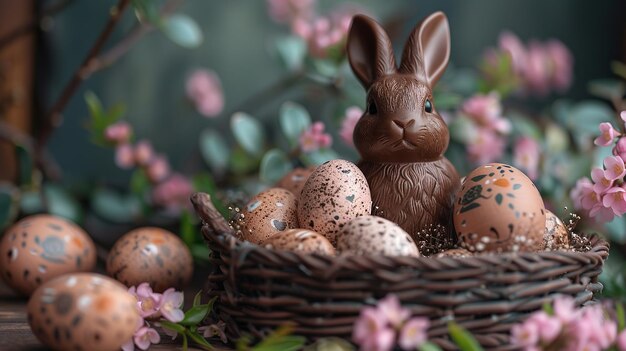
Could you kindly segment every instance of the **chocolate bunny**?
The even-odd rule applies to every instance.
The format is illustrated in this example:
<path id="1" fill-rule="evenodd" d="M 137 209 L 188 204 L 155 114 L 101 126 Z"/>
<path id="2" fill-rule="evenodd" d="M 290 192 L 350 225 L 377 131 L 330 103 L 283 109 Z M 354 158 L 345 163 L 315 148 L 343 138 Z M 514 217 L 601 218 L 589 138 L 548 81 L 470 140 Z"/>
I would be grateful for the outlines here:
<path id="1" fill-rule="evenodd" d="M 378 207 L 381 216 L 397 223 L 415 239 L 419 246 L 433 239 L 451 243 L 453 232 L 451 221 L 454 197 L 460 186 L 459 176 L 454 166 L 443 156 L 449 144 L 449 130 L 436 109 L 432 94 L 432 88 L 442 75 L 448 63 L 450 48 L 450 38 L 447 18 L 443 13 L 437 12 L 427 17 L 412 31 L 403 52 L 400 67 L 396 66 L 392 45 L 387 34 L 379 24 L 367 16 L 357 15 L 353 19 L 348 38 L 347 46 L 348 58 L 353 71 L 367 91 L 367 108 L 355 127 L 353 139 L 362 159 L 358 165 L 368 179 L 374 205 Z M 419 247 L 422 254 L 434 253 L 423 247 Z M 445 230 L 431 230 L 438 225 L 444 226 Z M 447 236 L 438 238 L 424 238 L 428 235 Z"/>

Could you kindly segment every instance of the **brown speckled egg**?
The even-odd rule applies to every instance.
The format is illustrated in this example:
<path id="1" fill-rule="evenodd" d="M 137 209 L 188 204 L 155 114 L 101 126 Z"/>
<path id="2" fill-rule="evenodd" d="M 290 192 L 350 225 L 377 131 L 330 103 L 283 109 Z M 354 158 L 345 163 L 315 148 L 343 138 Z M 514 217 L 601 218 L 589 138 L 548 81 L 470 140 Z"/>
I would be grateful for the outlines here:
<path id="1" fill-rule="evenodd" d="M 298 224 L 296 212 L 297 208 L 297 202 L 296 198 L 290 191 L 280 188 L 270 188 L 256 195 L 244 208 L 243 216 L 242 235 L 243 239 L 253 243 L 260 244 L 272 236 L 288 229 L 297 228 Z"/>
<path id="2" fill-rule="evenodd" d="M 396 224 L 381 217 L 366 215 L 354 219 L 346 224 L 337 236 L 337 250 L 341 252 L 347 252 L 356 255 L 374 255 L 397 256 L 419 256 L 419 252 L 415 243 L 409 234 Z"/>
<path id="3" fill-rule="evenodd" d="M 75 224 L 63 218 L 45 214 L 28 216 L 17 222 L 6 231 L 0 242 L 0 274 L 9 286 L 24 294 L 29 295 L 42 283 L 66 273 L 89 271 L 94 269 L 96 262 L 96 251 L 94 243 L 85 231 Z"/>
<path id="4" fill-rule="evenodd" d="M 292 229 L 278 233 L 264 241 L 262 245 L 268 249 L 272 249 L 309 254 L 316 253 L 314 254 L 326 255 L 330 256 L 335 255 L 335 250 L 331 243 L 322 235 L 312 231 L 304 229 Z"/>
<path id="5" fill-rule="evenodd" d="M 141 319 L 136 308 L 136 298 L 132 296 L 122 284 L 102 275 L 91 273 L 75 273 L 57 277 L 45 283 L 34 292 L 27 305 L 27 314 L 30 327 L 34 334 L 42 343 L 55 350 L 82 350 L 105 351 L 119 350 L 124 343 L 131 339 Z"/>
<path id="6" fill-rule="evenodd" d="M 546 210 L 546 221 L 544 237 L 544 249 L 550 251 L 565 249 L 569 249 L 569 235 L 568 230 L 565 225 L 560 218 L 556 216 L 552 211 Z"/>
<path id="7" fill-rule="evenodd" d="M 191 254 L 188 248 L 178 236 L 166 230 L 154 227 L 143 227 L 131 231 L 123 236 L 114 244 L 107 258 L 106 270 L 109 275 L 129 287 L 138 285 L 144 282 L 148 282 L 155 292 L 161 292 L 171 287 L 181 289 L 188 284 L 192 277 L 193 271 L 193 262 Z"/>
<path id="8" fill-rule="evenodd" d="M 472 252 L 502 252 L 535 251 L 543 249 L 543 238 L 546 220 L 544 204 L 539 192 L 530 179 L 521 171 L 509 165 L 497 163 L 491 163 L 477 168 L 468 174 L 455 201 L 453 214 L 454 226 L 459 239 L 460 246 Z"/>
<path id="9" fill-rule="evenodd" d="M 297 168 L 293 170 L 286 175 L 277 182 L 275 186 L 281 188 L 288 190 L 298 198 L 306 182 L 315 169 L 315 167 L 311 167 L 307 168 Z"/>
<path id="10" fill-rule="evenodd" d="M 459 248 L 453 248 L 455 249 L 450 249 L 439 253 L 434 256 L 439 258 L 443 257 L 468 257 L 473 255 L 471 252 L 465 249 Z"/>
<path id="11" fill-rule="evenodd" d="M 327 237 L 332 244 L 336 243 L 337 234 L 345 224 L 359 216 L 370 215 L 372 206 L 371 195 L 367 181 L 360 169 L 351 162 L 343 160 L 332 160 L 321 165 L 311 174 L 302 191 L 298 204 L 298 219 L 301 227 L 313 230 Z"/>

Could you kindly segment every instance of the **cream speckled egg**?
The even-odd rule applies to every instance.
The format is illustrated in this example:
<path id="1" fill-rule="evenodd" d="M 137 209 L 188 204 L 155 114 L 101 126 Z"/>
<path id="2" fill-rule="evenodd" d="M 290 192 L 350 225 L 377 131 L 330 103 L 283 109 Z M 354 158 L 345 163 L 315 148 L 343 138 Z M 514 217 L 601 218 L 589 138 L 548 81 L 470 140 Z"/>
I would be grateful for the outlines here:
<path id="1" fill-rule="evenodd" d="M 181 289 L 188 284 L 192 277 L 193 271 L 193 260 L 189 249 L 179 237 L 169 231 L 155 227 L 143 227 L 131 231 L 123 236 L 114 244 L 107 258 L 106 270 L 108 275 L 128 286 L 136 286 L 147 281 L 155 292 L 162 292 L 171 287 Z"/>
<path id="2" fill-rule="evenodd" d="M 276 234 L 263 242 L 263 246 L 269 249 L 273 249 L 286 251 L 290 251 L 308 254 L 312 254 L 313 253 L 330 256 L 335 255 L 335 250 L 331 243 L 322 235 L 312 231 L 304 229 L 291 229 Z"/>
<path id="3" fill-rule="evenodd" d="M 552 211 L 546 210 L 546 221 L 544 237 L 544 249 L 550 251 L 565 249 L 569 249 L 569 234 L 568 230 L 565 225 L 560 218 L 556 216 Z"/>
<path id="4" fill-rule="evenodd" d="M 450 249 L 439 253 L 434 256 L 439 258 L 442 257 L 468 257 L 473 255 L 471 252 L 465 249 L 459 248 L 453 248 L 455 249 Z"/>
<path id="5" fill-rule="evenodd" d="M 370 191 L 366 178 L 358 167 L 349 161 L 341 160 L 332 160 L 321 165 L 311 174 L 302 191 L 298 204 L 298 219 L 301 227 L 313 230 L 327 237 L 331 243 L 335 244 L 337 234 L 345 224 L 357 217 L 371 214 L 372 203 Z"/>
<path id="6" fill-rule="evenodd" d="M 419 252 L 417 247 L 411 236 L 395 223 L 377 216 L 366 215 L 354 219 L 346 224 L 337 236 L 337 250 L 341 252 L 347 252 L 356 255 L 374 255 L 397 256 L 419 256 Z"/>
<path id="7" fill-rule="evenodd" d="M 308 168 L 296 168 L 290 172 L 278 181 L 275 186 L 281 188 L 288 190 L 298 198 L 306 182 L 315 169 L 315 167 L 310 167 Z"/>
<path id="8" fill-rule="evenodd" d="M 521 171 L 509 165 L 497 163 L 491 163 L 477 168 L 468 174 L 455 201 L 453 214 L 454 226 L 459 239 L 460 246 L 472 252 L 500 252 L 537 251 L 543 249 L 543 238 L 545 229 L 546 219 L 544 204 L 539 192 L 531 180 Z"/>
<path id="9" fill-rule="evenodd" d="M 131 339 L 141 319 L 136 308 L 136 300 L 122 284 L 102 275 L 91 273 L 75 273 L 61 276 L 46 282 L 33 293 L 27 305 L 27 316 L 30 327 L 35 335 L 42 343 L 55 350 L 113 351 L 119 350 L 124 343 Z"/>
<path id="10" fill-rule="evenodd" d="M 298 227 L 297 214 L 297 201 L 294 195 L 290 191 L 280 188 L 270 188 L 258 194 L 245 206 L 243 214 L 242 236 L 244 240 L 259 244 L 276 234 L 286 230 Z"/>
<path id="11" fill-rule="evenodd" d="M 24 294 L 29 295 L 41 284 L 51 279 L 66 273 L 89 271 L 94 269 L 96 262 L 96 251 L 94 243 L 85 231 L 75 224 L 63 218 L 45 214 L 26 217 L 16 223 L 6 231 L 0 242 L 0 274 L 9 286 Z"/>

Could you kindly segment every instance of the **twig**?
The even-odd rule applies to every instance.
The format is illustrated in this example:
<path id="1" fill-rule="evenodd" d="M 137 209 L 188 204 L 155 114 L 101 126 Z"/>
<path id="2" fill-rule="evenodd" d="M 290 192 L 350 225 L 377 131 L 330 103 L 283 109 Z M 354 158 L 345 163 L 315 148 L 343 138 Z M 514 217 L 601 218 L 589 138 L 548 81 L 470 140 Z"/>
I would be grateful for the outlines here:
<path id="1" fill-rule="evenodd" d="M 16 28 L 11 31 L 1 38 L 0 39 L 0 51 L 15 40 L 19 38 L 24 35 L 28 34 L 33 31 L 37 30 L 41 24 L 42 20 L 59 12 L 65 8 L 75 0 L 59 0 L 59 1 L 45 8 L 39 16 L 31 21 Z"/>

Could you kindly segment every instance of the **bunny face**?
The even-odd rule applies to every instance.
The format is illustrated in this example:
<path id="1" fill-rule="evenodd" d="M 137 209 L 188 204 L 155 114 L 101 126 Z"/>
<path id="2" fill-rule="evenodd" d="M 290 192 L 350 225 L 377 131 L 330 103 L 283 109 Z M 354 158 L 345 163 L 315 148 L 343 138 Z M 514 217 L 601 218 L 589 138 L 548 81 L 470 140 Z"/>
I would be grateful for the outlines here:
<path id="1" fill-rule="evenodd" d="M 368 92 L 366 111 L 356 126 L 354 134 L 354 142 L 364 160 L 378 162 L 430 162 L 440 159 L 446 150 L 449 142 L 448 128 L 436 110 L 431 89 L 443 73 L 447 64 L 450 50 L 448 24 L 445 15 L 439 12 L 428 17 L 414 29 L 404 49 L 401 65 L 397 69 L 391 45 L 387 35 L 380 25 L 370 18 L 360 15 L 354 17 L 348 38 L 348 58 L 354 72 Z"/>

